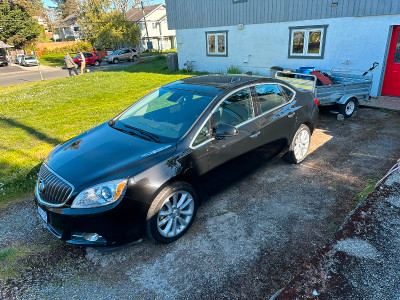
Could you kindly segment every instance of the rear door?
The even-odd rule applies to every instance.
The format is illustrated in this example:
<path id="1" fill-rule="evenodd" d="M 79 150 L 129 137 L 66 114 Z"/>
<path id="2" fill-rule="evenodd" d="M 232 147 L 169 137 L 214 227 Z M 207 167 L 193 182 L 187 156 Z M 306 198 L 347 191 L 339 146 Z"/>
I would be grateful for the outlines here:
<path id="1" fill-rule="evenodd" d="M 286 86 L 273 83 L 257 85 L 254 88 L 256 96 L 256 106 L 259 112 L 258 123 L 260 130 L 259 146 L 273 145 L 275 147 L 274 152 L 278 152 L 293 139 L 297 124 L 297 110 L 298 108 L 295 104 L 295 91 Z M 282 92 L 284 88 L 287 92 L 286 93 Z"/>

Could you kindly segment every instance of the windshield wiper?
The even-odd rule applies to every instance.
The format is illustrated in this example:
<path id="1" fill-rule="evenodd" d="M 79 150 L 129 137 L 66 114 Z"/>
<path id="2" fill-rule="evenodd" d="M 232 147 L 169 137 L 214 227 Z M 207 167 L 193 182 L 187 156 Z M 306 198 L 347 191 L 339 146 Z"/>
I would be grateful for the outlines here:
<path id="1" fill-rule="evenodd" d="M 132 131 L 125 130 L 121 128 L 116 127 L 112 127 L 117 130 L 125 133 L 131 135 L 136 136 L 145 140 L 149 141 L 153 140 L 148 137 L 141 135 L 143 134 L 138 134 Z"/>
<path id="2" fill-rule="evenodd" d="M 154 141 L 154 142 L 159 143 L 160 141 L 159 137 L 156 135 L 141 129 L 125 124 L 124 125 L 125 127 L 136 131 L 145 136 L 149 138 Z"/>

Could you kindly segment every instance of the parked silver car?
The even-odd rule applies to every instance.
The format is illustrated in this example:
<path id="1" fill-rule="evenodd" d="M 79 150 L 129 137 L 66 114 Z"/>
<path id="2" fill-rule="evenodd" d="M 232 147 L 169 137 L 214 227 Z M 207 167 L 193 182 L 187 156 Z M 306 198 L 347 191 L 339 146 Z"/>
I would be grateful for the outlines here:
<path id="1" fill-rule="evenodd" d="M 111 55 L 106 56 L 105 59 L 108 63 L 114 63 L 116 64 L 120 62 L 121 61 L 136 61 L 138 57 L 138 55 L 137 51 L 132 51 L 136 49 L 128 48 L 130 49 L 127 48 L 123 49 L 122 49 L 114 51 Z"/>
<path id="2" fill-rule="evenodd" d="M 39 63 L 37 59 L 33 56 L 24 56 L 24 58 L 23 56 L 20 64 L 23 66 L 37 66 Z"/>
<path id="3" fill-rule="evenodd" d="M 20 65 L 22 60 L 25 55 L 26 54 L 16 54 L 14 59 L 14 63 L 18 64 L 19 65 Z"/>

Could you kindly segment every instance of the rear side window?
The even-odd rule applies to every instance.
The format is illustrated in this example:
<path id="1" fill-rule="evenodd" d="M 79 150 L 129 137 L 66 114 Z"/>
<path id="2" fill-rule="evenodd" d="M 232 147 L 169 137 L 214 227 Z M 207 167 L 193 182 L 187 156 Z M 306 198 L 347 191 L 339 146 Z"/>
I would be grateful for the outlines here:
<path id="1" fill-rule="evenodd" d="M 229 124 L 235 126 L 245 122 L 253 118 L 254 116 L 254 112 L 252 103 L 252 99 L 250 93 L 250 89 L 246 88 L 234 94 L 224 101 L 217 109 L 214 114 L 214 127 L 221 123 Z"/>
<path id="2" fill-rule="evenodd" d="M 276 85 L 272 84 L 268 84 L 266 85 L 259 85 L 255 86 L 256 93 L 257 93 L 261 108 L 261 113 L 263 113 L 267 112 L 287 103 L 287 102 L 284 96 L 281 91 Z"/>
<path id="3" fill-rule="evenodd" d="M 284 92 L 289 100 L 290 101 L 292 100 L 294 95 L 294 91 L 293 91 L 287 87 L 282 85 L 281 87 Z"/>

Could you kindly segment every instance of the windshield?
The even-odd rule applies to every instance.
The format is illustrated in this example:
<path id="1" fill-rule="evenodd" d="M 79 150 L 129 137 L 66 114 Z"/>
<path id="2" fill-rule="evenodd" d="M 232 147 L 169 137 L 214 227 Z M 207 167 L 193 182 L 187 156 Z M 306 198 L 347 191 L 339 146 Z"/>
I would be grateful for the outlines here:
<path id="1" fill-rule="evenodd" d="M 120 117 L 114 128 L 124 131 L 132 130 L 139 134 L 147 135 L 147 139 L 159 142 L 170 142 L 175 141 L 181 137 L 192 125 L 204 110 L 214 97 L 195 92 L 163 88 L 160 89 L 144 97 L 142 100 L 135 104 Z"/>
<path id="2" fill-rule="evenodd" d="M 79 53 L 77 54 L 72 58 L 75 59 L 81 56 L 80 55 Z"/>
<path id="3" fill-rule="evenodd" d="M 33 56 L 27 56 L 26 55 L 25 60 L 32 60 L 36 58 Z"/>
<path id="4" fill-rule="evenodd" d="M 115 51 L 111 54 L 114 55 L 119 55 L 117 54 L 121 51 L 118 50 L 116 51 Z"/>

